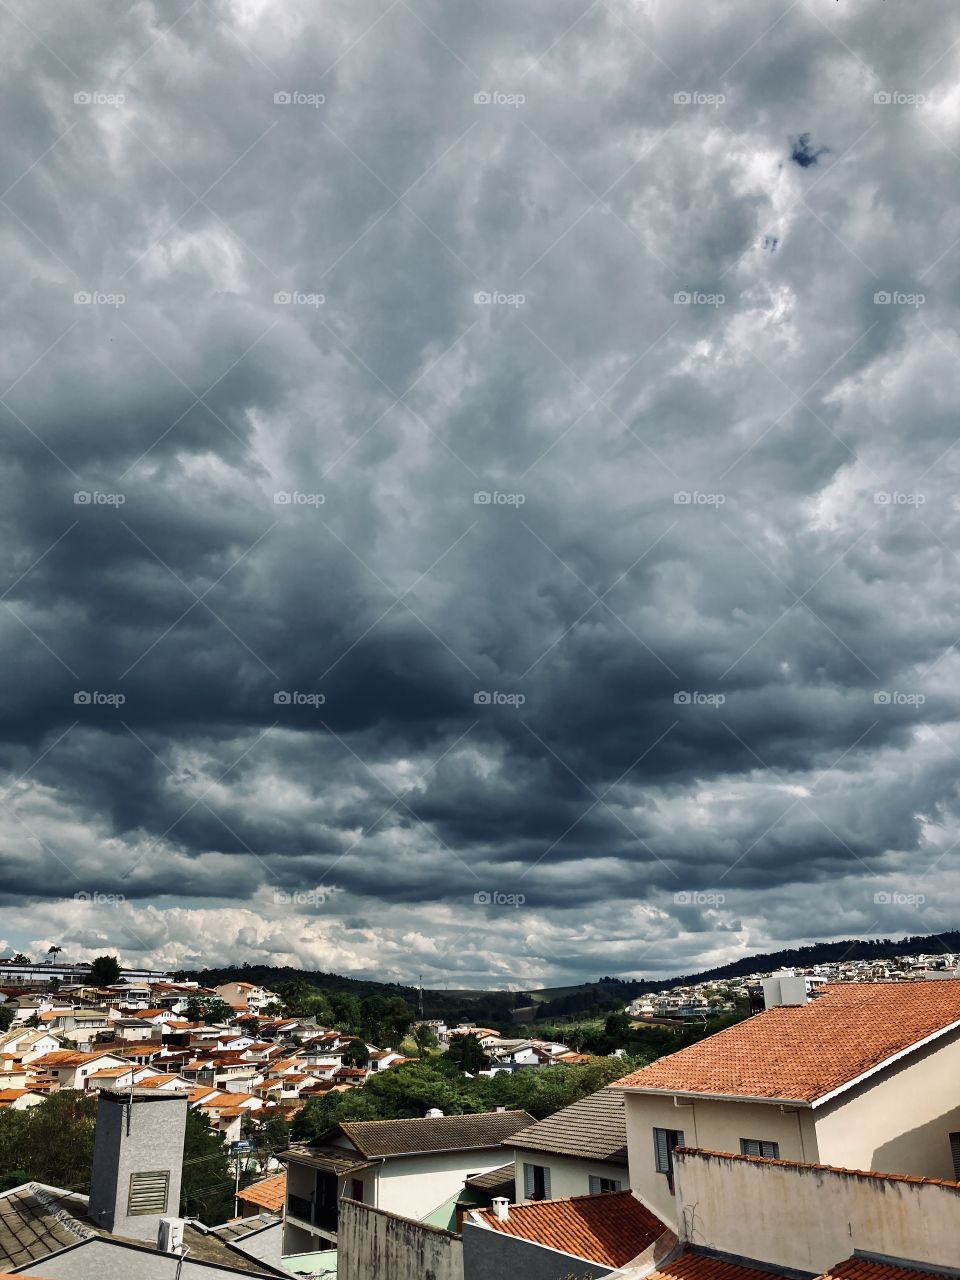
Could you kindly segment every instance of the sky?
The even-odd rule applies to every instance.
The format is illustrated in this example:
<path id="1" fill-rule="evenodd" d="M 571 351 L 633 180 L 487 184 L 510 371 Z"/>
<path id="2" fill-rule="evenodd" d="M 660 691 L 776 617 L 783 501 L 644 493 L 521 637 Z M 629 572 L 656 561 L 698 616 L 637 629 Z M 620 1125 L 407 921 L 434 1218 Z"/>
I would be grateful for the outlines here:
<path id="1" fill-rule="evenodd" d="M 0 464 L 0 951 L 82 960 L 107 951 L 134 965 L 281 964 L 448 987 L 541 987 L 609 975 L 666 976 L 817 939 L 930 935 L 959 925 L 960 518 L 957 392 L 960 381 L 960 10 L 948 0 L 475 0 L 284 0 L 3 1 L 2 27 Z"/>

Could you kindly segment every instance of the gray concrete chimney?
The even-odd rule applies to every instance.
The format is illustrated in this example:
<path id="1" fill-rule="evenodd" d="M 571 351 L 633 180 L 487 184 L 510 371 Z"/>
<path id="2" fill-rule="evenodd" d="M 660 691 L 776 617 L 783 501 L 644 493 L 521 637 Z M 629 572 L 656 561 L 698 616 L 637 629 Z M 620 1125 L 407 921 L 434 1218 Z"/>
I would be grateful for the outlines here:
<path id="1" fill-rule="evenodd" d="M 156 1243 L 161 1219 L 179 1214 L 180 1193 L 187 1108 L 186 1094 L 137 1088 L 132 1091 L 101 1091 L 99 1098 L 88 1214 L 96 1224 L 115 1234 Z"/>

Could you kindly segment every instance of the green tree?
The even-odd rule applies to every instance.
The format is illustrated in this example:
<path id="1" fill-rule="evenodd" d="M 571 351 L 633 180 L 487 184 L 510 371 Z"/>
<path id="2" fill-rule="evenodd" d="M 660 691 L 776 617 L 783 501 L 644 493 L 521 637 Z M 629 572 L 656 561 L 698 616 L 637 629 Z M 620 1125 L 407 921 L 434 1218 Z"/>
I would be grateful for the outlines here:
<path id="1" fill-rule="evenodd" d="M 451 1062 L 455 1063 L 462 1071 L 474 1073 L 487 1065 L 487 1058 L 475 1034 L 469 1033 L 452 1037 L 445 1057 Z"/>
<path id="2" fill-rule="evenodd" d="M 370 1059 L 366 1043 L 358 1039 L 350 1042 L 344 1050 L 342 1056 L 344 1064 L 356 1068 L 365 1067 Z"/>
<path id="3" fill-rule="evenodd" d="M 192 1022 L 202 1022 L 208 1025 L 213 1025 L 232 1022 L 235 1016 L 234 1009 L 219 997 L 209 997 L 193 996 L 187 1002 L 186 1016 Z"/>
<path id="4" fill-rule="evenodd" d="M 0 1004 L 0 1032 L 4 1032 L 9 1029 L 14 1019 L 16 1012 L 14 1005 L 8 1002 L 4 1004 Z"/>
<path id="5" fill-rule="evenodd" d="M 212 1129 L 206 1116 L 197 1109 L 188 1109 L 185 1137 L 180 1211 L 183 1216 L 197 1217 L 207 1225 L 216 1225 L 234 1217 L 234 1171 L 223 1136 Z"/>
<path id="6" fill-rule="evenodd" d="M 90 965 L 90 981 L 101 988 L 119 983 L 121 975 L 121 967 L 117 957 L 105 954 L 95 958 Z"/>
<path id="7" fill-rule="evenodd" d="M 91 1172 L 97 1100 L 94 1096 L 64 1090 L 53 1094 L 41 1104 L 21 1112 L 5 1109 L 0 1112 L 0 1177 L 7 1178 L 16 1173 L 19 1181 L 32 1180 L 59 1187 L 87 1190 Z M 18 1185 L 18 1181 L 8 1181 L 8 1185 Z"/>
<path id="8" fill-rule="evenodd" d="M 429 1050 L 438 1046 L 439 1042 L 435 1033 L 432 1028 L 424 1024 L 420 1024 L 413 1029 L 412 1036 L 419 1052 L 425 1055 Z"/>

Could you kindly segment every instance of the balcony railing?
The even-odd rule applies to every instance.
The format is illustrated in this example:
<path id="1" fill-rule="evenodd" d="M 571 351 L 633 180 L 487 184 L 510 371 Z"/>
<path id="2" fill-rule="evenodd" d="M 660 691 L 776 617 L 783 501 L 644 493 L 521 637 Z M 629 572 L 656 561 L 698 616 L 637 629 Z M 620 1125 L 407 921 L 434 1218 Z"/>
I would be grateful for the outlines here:
<path id="1" fill-rule="evenodd" d="M 328 1206 L 318 1205 L 310 1199 L 290 1193 L 287 1199 L 287 1210 L 289 1215 L 310 1225 L 329 1232 L 335 1232 L 337 1225 L 337 1212 L 335 1206 Z"/>

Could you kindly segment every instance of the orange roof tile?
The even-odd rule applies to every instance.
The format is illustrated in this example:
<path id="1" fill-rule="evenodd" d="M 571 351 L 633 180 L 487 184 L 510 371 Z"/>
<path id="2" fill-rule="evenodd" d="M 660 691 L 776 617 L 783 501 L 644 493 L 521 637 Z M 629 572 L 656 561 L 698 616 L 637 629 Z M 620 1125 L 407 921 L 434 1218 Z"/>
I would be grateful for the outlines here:
<path id="1" fill-rule="evenodd" d="M 842 983 L 822 985 L 817 996 L 803 1006 L 773 1007 L 683 1050 L 667 1056 L 617 1082 L 621 1088 L 814 1103 L 899 1054 L 954 1025 L 960 1027 L 960 980 L 936 980 L 921 980 L 892 983 Z"/>
<path id="2" fill-rule="evenodd" d="M 596 1263 L 616 1268 L 627 1264 L 668 1230 L 667 1226 L 628 1191 L 624 1191 L 510 1206 L 508 1220 L 497 1220 L 492 1209 L 478 1210 L 477 1215 L 486 1227 Z"/>
<path id="3" fill-rule="evenodd" d="M 768 1267 L 755 1267 L 701 1253 L 695 1249 L 686 1249 L 666 1263 L 660 1263 L 655 1271 L 646 1280 L 772 1280 L 772 1275 L 779 1274 Z"/>
<path id="4" fill-rule="evenodd" d="M 254 1205 L 272 1212 L 278 1212 L 282 1210 L 285 1204 L 286 1194 L 286 1172 L 253 1184 L 240 1191 L 238 1198 L 241 1202 Z"/>
<path id="5" fill-rule="evenodd" d="M 856 1257 L 852 1257 L 834 1266 L 818 1280 L 931 1280 L 931 1272 L 927 1270 L 920 1270 L 908 1267 Z"/>

